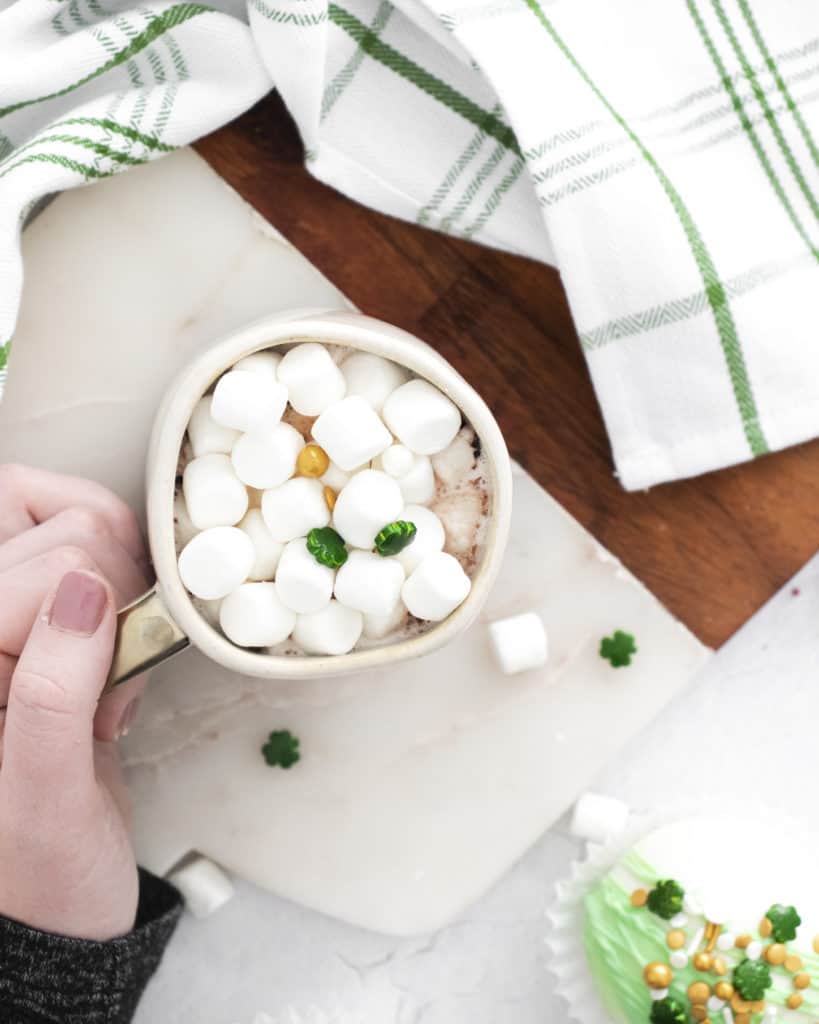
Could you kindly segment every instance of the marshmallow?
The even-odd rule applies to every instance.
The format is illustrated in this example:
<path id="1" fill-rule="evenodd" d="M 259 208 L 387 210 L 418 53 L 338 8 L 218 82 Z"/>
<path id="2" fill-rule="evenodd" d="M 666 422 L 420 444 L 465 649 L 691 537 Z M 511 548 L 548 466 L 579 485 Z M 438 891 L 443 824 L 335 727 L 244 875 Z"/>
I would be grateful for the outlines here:
<path id="1" fill-rule="evenodd" d="M 308 416 L 315 416 L 321 413 L 329 406 L 343 398 L 346 390 L 346 383 L 343 375 L 325 347 L 316 343 L 303 343 L 295 346 L 283 356 L 278 368 L 278 380 L 288 388 L 290 403 L 298 413 Z"/>
<path id="2" fill-rule="evenodd" d="M 258 489 L 266 489 L 278 486 L 294 475 L 298 453 L 304 446 L 304 440 L 300 433 L 288 424 L 280 422 L 263 431 L 242 434 L 234 445 L 231 458 L 236 474 L 243 483 Z"/>
<path id="3" fill-rule="evenodd" d="M 443 549 L 446 537 L 444 527 L 439 517 L 429 509 L 419 505 L 407 505 L 401 514 L 401 518 L 414 524 L 417 531 L 413 540 L 406 548 L 395 556 L 401 563 L 407 575 L 411 574 L 426 556 Z"/>
<path id="4" fill-rule="evenodd" d="M 492 622 L 488 628 L 490 642 L 496 662 L 503 673 L 509 675 L 542 666 L 547 661 L 547 636 L 541 618 L 532 611 Z"/>
<path id="5" fill-rule="evenodd" d="M 440 391 L 425 380 L 414 379 L 401 386 L 390 395 L 383 408 L 384 421 L 393 433 L 412 451 L 419 454 L 431 455 L 442 451 L 451 443 L 461 426 L 462 417 L 459 408 Z"/>
<path id="6" fill-rule="evenodd" d="M 415 460 L 415 456 L 405 445 L 395 444 L 386 449 L 379 458 L 377 467 L 395 478 L 401 478 L 411 470 Z"/>
<path id="7" fill-rule="evenodd" d="M 418 454 L 408 472 L 398 478 L 398 482 L 402 492 L 405 502 L 420 505 L 426 504 L 434 498 L 436 491 L 436 486 L 431 462 L 428 456 Z"/>
<path id="8" fill-rule="evenodd" d="M 361 397 L 379 413 L 388 396 L 397 388 L 408 380 L 409 374 L 406 370 L 395 363 L 373 354 L 364 352 L 356 352 L 345 359 L 341 365 L 341 370 L 346 380 L 347 394 Z"/>
<path id="9" fill-rule="evenodd" d="M 334 591 L 337 598 L 342 604 L 368 615 L 382 615 L 386 609 L 393 609 L 398 600 L 405 577 L 403 567 L 393 558 L 386 558 L 372 552 L 352 550 L 345 564 L 337 572 Z"/>
<path id="10" fill-rule="evenodd" d="M 206 600 L 215 600 L 225 597 L 246 580 L 255 559 L 254 547 L 249 537 L 240 529 L 233 527 L 216 527 L 202 531 L 186 545 L 179 556 L 178 565 L 180 577 L 185 587 L 197 597 Z"/>
<path id="11" fill-rule="evenodd" d="M 337 492 L 343 489 L 351 478 L 351 474 L 345 472 L 338 467 L 335 463 L 331 462 L 328 469 L 321 478 L 322 483 Z"/>
<path id="12" fill-rule="evenodd" d="M 293 630 L 296 620 L 296 614 L 283 604 L 277 594 L 275 584 L 268 582 L 249 582 L 241 585 L 223 600 L 220 612 L 220 626 L 229 640 L 240 647 L 266 647 L 274 645 L 287 638 Z"/>
<path id="13" fill-rule="evenodd" d="M 339 494 L 334 507 L 334 526 L 347 543 L 359 548 L 370 549 L 374 546 L 375 537 L 382 528 L 400 517 L 404 508 L 404 502 L 398 483 L 385 473 L 375 470 L 363 470 L 355 475 Z"/>
<path id="14" fill-rule="evenodd" d="M 183 491 L 189 516 L 194 525 L 200 530 L 212 527 L 234 525 L 244 516 L 248 506 L 248 495 L 245 487 L 235 474 L 230 457 L 224 454 L 208 454 L 192 460 L 186 466 L 183 475 Z"/>
<path id="15" fill-rule="evenodd" d="M 331 600 L 327 606 L 318 612 L 298 616 L 292 638 L 307 654 L 320 655 L 339 655 L 346 654 L 354 648 L 362 632 L 363 618 L 360 612 L 341 604 L 336 600 Z"/>
<path id="16" fill-rule="evenodd" d="M 198 855 L 185 865 L 169 874 L 168 879 L 182 894 L 188 910 L 197 918 L 204 918 L 215 912 L 234 896 L 234 886 L 224 871 L 211 861 Z"/>
<path id="17" fill-rule="evenodd" d="M 313 424 L 312 436 L 325 450 L 332 461 L 345 471 L 357 469 L 387 449 L 392 444 L 392 437 L 378 416 L 364 399 L 358 396 L 350 396 L 328 407 Z"/>
<path id="18" fill-rule="evenodd" d="M 299 614 L 309 614 L 317 612 L 326 607 L 332 596 L 335 573 L 332 569 L 319 563 L 307 549 L 305 539 L 301 537 L 287 544 L 282 553 L 277 570 L 275 583 L 277 594 L 282 603 Z"/>
<path id="19" fill-rule="evenodd" d="M 262 513 L 266 524 L 274 540 L 287 542 L 299 537 L 305 537 L 311 529 L 328 525 L 330 520 L 330 512 L 324 497 L 324 487 L 318 480 L 304 477 L 296 477 L 271 490 L 265 491 L 262 501 Z"/>
<path id="20" fill-rule="evenodd" d="M 239 432 L 216 422 L 211 415 L 212 396 L 207 395 L 200 399 L 193 411 L 188 426 L 188 433 L 194 458 L 207 454 L 216 453 L 229 454 L 235 442 L 239 436 Z"/>
<path id="21" fill-rule="evenodd" d="M 249 511 L 238 525 L 241 530 L 248 536 L 253 544 L 255 553 L 255 559 L 248 578 L 253 581 L 273 580 L 284 545 L 273 538 L 265 523 L 260 509 L 254 508 Z"/>
<path id="22" fill-rule="evenodd" d="M 454 611 L 466 598 L 471 588 L 471 581 L 455 558 L 445 552 L 436 552 L 427 555 L 407 579 L 401 591 L 402 598 L 411 614 L 420 619 L 431 621 L 441 621 Z"/>
<path id="23" fill-rule="evenodd" d="M 251 354 L 241 359 L 233 366 L 232 370 L 255 372 L 275 382 L 278 378 L 278 367 L 281 361 L 281 355 L 268 351 L 260 351 Z"/>
<path id="24" fill-rule="evenodd" d="M 573 836 L 593 842 L 600 843 L 623 832 L 627 824 L 629 816 L 629 807 L 620 800 L 587 791 L 580 797 L 575 806 L 569 830 Z"/>
<path id="25" fill-rule="evenodd" d="M 364 615 L 363 634 L 367 639 L 381 639 L 399 629 L 403 624 L 407 615 L 407 609 L 399 599 L 389 612 L 369 615 Z"/>
<path id="26" fill-rule="evenodd" d="M 244 432 L 264 429 L 272 426 L 280 420 L 288 401 L 287 388 L 277 381 L 273 381 L 259 373 L 245 370 L 232 370 L 222 376 L 215 386 L 210 413 L 215 421 L 223 425 Z"/>

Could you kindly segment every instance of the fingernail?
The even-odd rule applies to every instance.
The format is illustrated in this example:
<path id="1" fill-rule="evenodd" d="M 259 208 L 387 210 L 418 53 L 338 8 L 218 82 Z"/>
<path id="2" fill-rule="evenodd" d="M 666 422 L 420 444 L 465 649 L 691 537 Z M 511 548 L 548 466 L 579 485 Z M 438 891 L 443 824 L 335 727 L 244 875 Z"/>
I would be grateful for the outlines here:
<path id="1" fill-rule="evenodd" d="M 50 612 L 49 623 L 54 628 L 77 635 L 90 636 L 94 634 L 101 623 L 108 601 L 107 589 L 98 578 L 86 573 L 74 571 L 67 574 L 60 583 Z"/>
<path id="2" fill-rule="evenodd" d="M 127 736 L 134 721 L 135 721 L 140 702 L 140 698 L 135 698 L 131 703 L 127 705 L 121 717 L 117 737 L 118 739 Z"/>

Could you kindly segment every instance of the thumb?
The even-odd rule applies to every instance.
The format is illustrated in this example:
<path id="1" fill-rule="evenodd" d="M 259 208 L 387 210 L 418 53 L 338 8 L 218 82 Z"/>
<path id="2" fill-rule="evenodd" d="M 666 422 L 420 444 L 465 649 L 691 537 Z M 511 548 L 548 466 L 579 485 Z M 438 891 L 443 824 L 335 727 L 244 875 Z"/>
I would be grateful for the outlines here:
<path id="1" fill-rule="evenodd" d="M 97 703 L 110 667 L 115 633 L 115 606 L 110 589 L 102 579 L 89 572 L 73 571 L 64 576 L 55 591 L 46 598 L 19 659 L 11 681 L 6 715 L 2 775 L 15 799 L 41 807 L 50 801 L 63 802 L 67 793 L 78 796 L 94 777 L 93 724 Z"/>

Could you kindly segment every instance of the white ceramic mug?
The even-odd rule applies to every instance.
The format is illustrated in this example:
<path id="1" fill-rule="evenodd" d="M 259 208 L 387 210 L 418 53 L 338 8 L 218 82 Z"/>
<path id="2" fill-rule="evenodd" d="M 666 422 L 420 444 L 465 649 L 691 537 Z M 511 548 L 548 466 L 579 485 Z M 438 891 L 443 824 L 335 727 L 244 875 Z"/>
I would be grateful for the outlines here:
<path id="1" fill-rule="evenodd" d="M 118 642 L 109 684 L 113 686 L 181 651 L 190 643 L 225 668 L 244 675 L 286 679 L 342 675 L 428 654 L 450 641 L 476 619 L 500 568 L 511 519 L 512 479 L 508 453 L 500 429 L 486 404 L 453 367 L 427 344 L 395 326 L 349 311 L 297 311 L 268 317 L 231 334 L 191 363 L 169 388 L 159 410 L 150 441 L 147 463 L 147 516 L 150 547 L 157 580 L 154 589 L 120 613 Z M 196 609 L 179 576 L 174 531 L 174 503 L 179 455 L 193 407 L 227 369 L 249 353 L 306 340 L 335 343 L 379 355 L 401 364 L 448 395 L 477 433 L 486 457 L 492 503 L 484 557 L 473 575 L 470 595 L 449 617 L 417 636 L 378 647 L 336 656 L 277 656 L 257 653 L 235 646 L 209 624 Z"/>

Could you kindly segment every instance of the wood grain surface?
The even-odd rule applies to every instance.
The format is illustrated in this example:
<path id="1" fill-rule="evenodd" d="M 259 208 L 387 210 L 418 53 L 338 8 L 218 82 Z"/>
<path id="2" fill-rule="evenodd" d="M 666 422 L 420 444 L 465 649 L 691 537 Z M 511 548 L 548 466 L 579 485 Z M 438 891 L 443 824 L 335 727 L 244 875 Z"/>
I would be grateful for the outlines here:
<path id="1" fill-rule="evenodd" d="M 819 544 L 819 442 L 812 442 L 742 466 L 637 493 L 626 493 L 615 478 L 607 436 L 557 271 L 551 268 L 446 236 L 367 210 L 313 179 L 305 169 L 298 133 L 280 101 L 272 95 L 233 123 L 197 143 L 197 149 L 232 186 L 295 245 L 363 311 L 397 324 L 429 341 L 477 388 L 496 414 L 513 456 L 706 643 L 718 647 L 814 553 Z"/>

